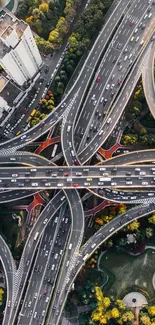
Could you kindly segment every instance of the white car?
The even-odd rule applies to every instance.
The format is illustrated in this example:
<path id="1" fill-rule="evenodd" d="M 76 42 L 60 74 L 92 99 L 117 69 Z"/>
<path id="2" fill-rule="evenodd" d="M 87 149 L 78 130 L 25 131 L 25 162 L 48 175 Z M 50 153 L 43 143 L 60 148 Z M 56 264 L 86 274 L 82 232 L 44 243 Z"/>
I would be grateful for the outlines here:
<path id="1" fill-rule="evenodd" d="M 57 186 L 59 187 L 63 187 L 63 183 L 58 183 Z"/>
<path id="2" fill-rule="evenodd" d="M 34 313 L 34 318 L 36 318 L 37 314 L 37 312 Z"/>
<path id="3" fill-rule="evenodd" d="M 12 157 L 11 156 L 10 161 L 16 161 L 16 158 Z"/>
<path id="4" fill-rule="evenodd" d="M 38 185 L 38 183 L 32 183 L 31 184 L 33 187 L 37 187 Z"/>
<path id="5" fill-rule="evenodd" d="M 116 182 L 112 182 L 111 185 L 112 186 L 116 186 L 118 184 Z"/>
<path id="6" fill-rule="evenodd" d="M 107 84 L 106 89 L 107 91 L 109 89 L 110 85 L 111 84 Z"/>
<path id="7" fill-rule="evenodd" d="M 47 297 L 45 301 L 47 304 L 49 300 L 49 297 Z"/>
<path id="8" fill-rule="evenodd" d="M 43 222 L 43 224 L 46 224 L 48 220 L 48 218 L 46 218 Z"/>
<path id="9" fill-rule="evenodd" d="M 148 182 L 142 182 L 143 187 L 144 186 L 147 186 L 148 184 Z"/>
<path id="10" fill-rule="evenodd" d="M 51 186 L 51 183 L 45 183 L 45 186 Z"/>
<path id="11" fill-rule="evenodd" d="M 18 174 L 12 174 L 12 177 L 18 177 Z"/>

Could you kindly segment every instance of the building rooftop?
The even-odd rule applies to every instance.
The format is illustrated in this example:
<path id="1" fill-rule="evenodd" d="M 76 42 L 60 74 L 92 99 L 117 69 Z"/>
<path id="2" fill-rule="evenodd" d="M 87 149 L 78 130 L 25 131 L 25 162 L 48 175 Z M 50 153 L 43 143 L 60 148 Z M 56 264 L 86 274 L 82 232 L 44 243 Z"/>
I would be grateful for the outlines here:
<path id="1" fill-rule="evenodd" d="M 1 92 L 0 90 L 0 96 L 4 98 L 2 99 L 5 99 L 10 107 L 12 107 L 14 101 L 21 91 L 21 89 L 16 86 L 10 81 L 8 81 L 5 86 L 2 90 Z"/>
<path id="2" fill-rule="evenodd" d="M 7 13 L 6 13 L 0 17 L 0 37 L 4 39 L 6 39 L 7 35 L 8 37 L 12 31 L 15 30 L 18 35 L 19 38 L 21 38 L 21 37 L 27 26 L 27 25 L 24 21 L 20 20 L 19 20 L 14 16 L 12 16 Z"/>
<path id="3" fill-rule="evenodd" d="M 8 81 L 4 76 L 0 75 L 0 92 L 1 92 L 8 82 Z"/>

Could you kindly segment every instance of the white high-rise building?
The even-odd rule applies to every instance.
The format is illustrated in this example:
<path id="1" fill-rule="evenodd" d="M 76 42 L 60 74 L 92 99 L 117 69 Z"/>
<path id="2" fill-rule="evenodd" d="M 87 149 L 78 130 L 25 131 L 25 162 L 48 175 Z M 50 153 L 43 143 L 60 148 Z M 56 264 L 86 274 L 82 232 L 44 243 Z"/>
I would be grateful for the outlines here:
<path id="1" fill-rule="evenodd" d="M 30 28 L 28 24 L 23 21 L 18 19 L 14 16 L 12 16 L 7 13 L 0 17 L 0 64 L 4 69 L 8 75 L 14 82 L 20 86 L 24 85 L 25 82 L 30 81 L 37 75 L 39 71 L 42 66 L 42 60 L 39 51 L 35 42 Z"/>

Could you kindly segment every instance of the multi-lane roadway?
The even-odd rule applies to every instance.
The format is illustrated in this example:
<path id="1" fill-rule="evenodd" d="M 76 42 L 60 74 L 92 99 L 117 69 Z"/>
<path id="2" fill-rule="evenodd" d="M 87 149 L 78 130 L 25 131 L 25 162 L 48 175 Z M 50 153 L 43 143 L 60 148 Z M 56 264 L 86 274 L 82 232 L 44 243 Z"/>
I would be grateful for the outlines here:
<path id="1" fill-rule="evenodd" d="M 127 0 L 117 1 L 111 14 L 102 30 L 98 36 L 74 84 L 66 96 L 54 111 L 43 121 L 27 132 L 0 145 L 0 163 L 4 165 L 0 170 L 0 190 L 7 190 L 0 193 L 0 199 L 6 201 L 25 196 L 31 195 L 37 191 L 52 189 L 59 190 L 53 198 L 44 209 L 29 235 L 24 248 L 18 270 L 16 270 L 10 253 L 2 241 L 1 248 L 1 258 L 6 272 L 8 295 L 3 324 L 25 325 L 40 324 L 58 325 L 70 287 L 79 271 L 89 257 L 99 245 L 122 227 L 136 218 L 144 216 L 155 210 L 154 196 L 155 192 L 151 190 L 155 187 L 155 150 L 136 152 L 113 158 L 99 166 L 79 166 L 90 159 L 113 131 L 123 112 L 145 65 L 151 66 L 145 78 L 152 74 L 154 45 L 154 18 L 155 10 L 154 1 L 135 0 L 134 3 Z M 84 215 L 81 197 L 77 190 L 82 188 L 88 189 L 101 196 L 113 201 L 124 202 L 144 202 L 144 206 L 139 206 L 116 218 L 98 232 L 80 249 L 84 231 Z M 48 131 L 53 126 L 62 119 L 61 140 L 63 154 L 68 166 L 49 166 L 50 162 L 45 158 L 29 153 L 17 152 L 17 150 L 32 142 Z M 153 108 L 153 87 L 152 85 L 149 105 Z M 152 162 L 152 164 L 142 165 L 136 162 Z M 32 167 L 17 167 L 18 164 L 24 164 Z M 138 189 L 146 189 L 143 193 L 134 190 Z M 145 79 L 145 89 L 147 93 L 147 83 Z M 123 188 L 127 190 L 123 192 L 119 188 Z M 135 166 L 128 166 L 131 162 Z"/>

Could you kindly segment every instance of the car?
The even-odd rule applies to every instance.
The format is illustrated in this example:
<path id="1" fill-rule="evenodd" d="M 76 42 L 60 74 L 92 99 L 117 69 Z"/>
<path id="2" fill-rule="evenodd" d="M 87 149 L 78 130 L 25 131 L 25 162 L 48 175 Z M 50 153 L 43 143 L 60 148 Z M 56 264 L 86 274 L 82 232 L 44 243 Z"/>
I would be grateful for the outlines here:
<path id="1" fill-rule="evenodd" d="M 75 165 L 78 165 L 78 162 L 75 158 L 74 161 L 73 161 Z"/>
<path id="2" fill-rule="evenodd" d="M 139 38 L 139 37 L 138 35 L 135 41 L 138 42 Z"/>
<path id="3" fill-rule="evenodd" d="M 118 184 L 116 182 L 112 182 L 111 185 L 112 186 L 116 186 Z"/>
<path id="4" fill-rule="evenodd" d="M 97 103 L 97 100 L 96 99 L 93 103 L 94 107 Z"/>
<path id="5" fill-rule="evenodd" d="M 82 172 L 76 172 L 76 176 L 82 176 Z"/>
<path id="6" fill-rule="evenodd" d="M 8 303 L 8 307 L 12 306 L 11 305 L 11 301 L 9 299 Z"/>
<path id="7" fill-rule="evenodd" d="M 126 185 L 132 185 L 132 181 L 128 181 L 127 180 Z"/>
<path id="8" fill-rule="evenodd" d="M 35 293 L 34 298 L 36 299 L 38 295 L 38 293 Z"/>
<path id="9" fill-rule="evenodd" d="M 64 175 L 64 176 L 68 176 L 69 174 L 69 172 L 65 172 Z"/>
<path id="10" fill-rule="evenodd" d="M 92 178 L 87 178 L 87 181 L 92 181 Z"/>
<path id="11" fill-rule="evenodd" d="M 148 16 L 148 14 L 144 14 L 146 15 L 142 18 L 145 20 Z"/>
<path id="12" fill-rule="evenodd" d="M 18 177 L 18 174 L 12 174 L 12 177 Z"/>
<path id="13" fill-rule="evenodd" d="M 133 35 L 130 40 L 132 42 L 133 41 L 135 37 Z"/>
<path id="14" fill-rule="evenodd" d="M 99 82 L 100 81 L 100 77 L 99 76 L 96 78 L 96 82 Z"/>
<path id="15" fill-rule="evenodd" d="M 86 183 L 85 181 L 84 186 L 90 186 L 91 184 L 87 182 Z"/>
<path id="16" fill-rule="evenodd" d="M 34 318 L 36 318 L 37 314 L 37 312 L 34 313 Z"/>
<path id="17" fill-rule="evenodd" d="M 95 99 L 95 95 L 94 93 L 91 99 L 92 100 L 94 101 Z"/>
<path id="18" fill-rule="evenodd" d="M 45 121 L 41 121 L 40 123 L 40 127 L 41 126 L 45 124 Z"/>
<path id="19" fill-rule="evenodd" d="M 12 157 L 10 157 L 10 161 L 16 161 L 16 158 Z"/>
<path id="20" fill-rule="evenodd" d="M 38 186 L 38 183 L 31 183 L 31 186 L 36 187 Z"/>
<path id="21" fill-rule="evenodd" d="M 58 188 L 59 187 L 63 187 L 63 183 L 57 183 Z"/>
<path id="22" fill-rule="evenodd" d="M 54 257 L 54 259 L 57 259 L 58 258 L 58 254 L 56 253 Z"/>
<path id="23" fill-rule="evenodd" d="M 142 186 L 147 186 L 148 184 L 148 182 L 142 182 Z"/>
<path id="24" fill-rule="evenodd" d="M 110 85 L 111 84 L 107 84 L 106 89 L 107 91 L 109 89 Z"/>
<path id="25" fill-rule="evenodd" d="M 46 301 L 46 304 L 49 300 L 49 297 L 46 297 L 45 303 Z"/>
<path id="26" fill-rule="evenodd" d="M 139 210 L 138 215 L 141 215 L 142 213 L 142 211 L 140 211 Z"/>
<path id="27" fill-rule="evenodd" d="M 122 68 L 122 65 L 120 65 L 119 70 L 119 72 Z"/>
<path id="28" fill-rule="evenodd" d="M 46 224 L 48 220 L 48 218 L 45 218 L 44 222 L 43 220 L 43 224 Z"/>
<path id="29" fill-rule="evenodd" d="M 45 296 L 47 293 L 46 289 L 45 291 L 44 289 L 43 295 Z"/>
<path id="30" fill-rule="evenodd" d="M 113 89 L 115 85 L 116 84 L 112 84 L 111 87 L 111 89 Z"/>
<path id="31" fill-rule="evenodd" d="M 32 302 L 30 301 L 29 300 L 28 307 L 30 307 Z"/>
<path id="32" fill-rule="evenodd" d="M 80 185 L 77 183 L 73 183 L 72 186 L 74 187 L 78 187 Z"/>
<path id="33" fill-rule="evenodd" d="M 100 186 L 103 186 L 104 184 L 104 182 L 98 182 L 99 187 Z"/>
<path id="34" fill-rule="evenodd" d="M 117 81 L 118 86 L 119 85 L 121 84 L 121 80 L 119 78 Z"/>
<path id="35" fill-rule="evenodd" d="M 131 26 L 135 23 L 134 22 L 133 20 L 130 20 L 130 24 Z"/>
<path id="36" fill-rule="evenodd" d="M 51 186 L 51 183 L 45 183 L 45 186 Z"/>
<path id="37" fill-rule="evenodd" d="M 46 315 L 45 314 L 45 310 L 42 311 L 42 316 Z"/>
<path id="38" fill-rule="evenodd" d="M 148 196 L 154 196 L 154 193 L 148 193 Z"/>

